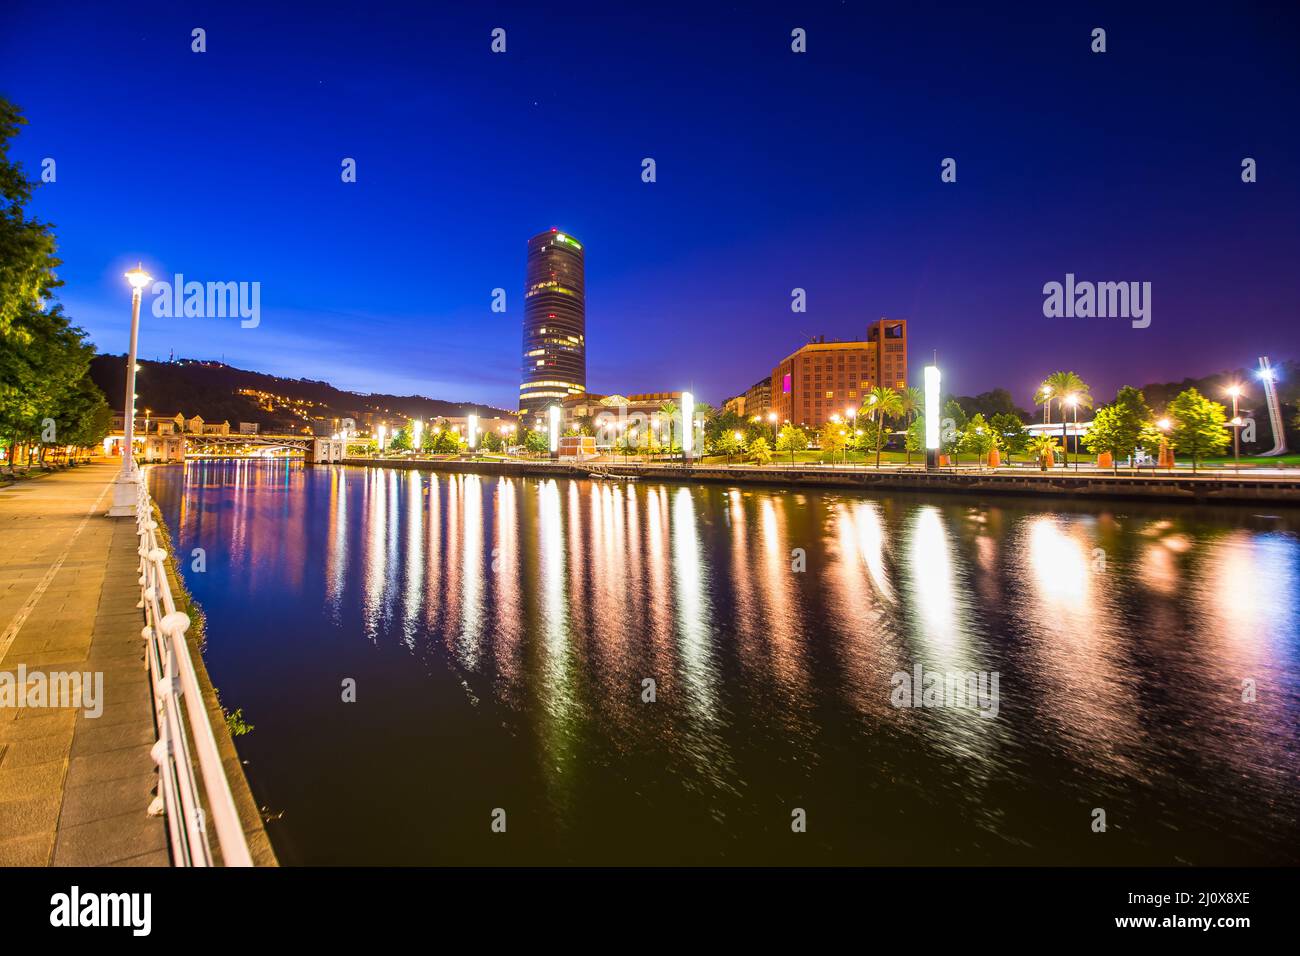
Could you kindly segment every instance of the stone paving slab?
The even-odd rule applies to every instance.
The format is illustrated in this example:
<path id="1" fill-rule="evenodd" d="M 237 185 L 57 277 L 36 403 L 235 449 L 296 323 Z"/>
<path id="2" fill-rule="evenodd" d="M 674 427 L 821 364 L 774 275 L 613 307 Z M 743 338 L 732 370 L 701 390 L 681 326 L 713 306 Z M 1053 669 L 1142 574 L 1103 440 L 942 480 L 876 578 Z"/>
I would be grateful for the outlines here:
<path id="1" fill-rule="evenodd" d="M 147 814 L 157 778 L 149 753 L 155 734 L 141 631 L 143 620 L 132 595 L 138 593 L 134 521 L 105 517 L 119 463 L 103 461 L 0 490 L 0 671 L 98 671 L 104 674 L 103 714 L 90 718 L 81 708 L 0 708 L 0 865 L 169 865 L 165 821 Z"/>

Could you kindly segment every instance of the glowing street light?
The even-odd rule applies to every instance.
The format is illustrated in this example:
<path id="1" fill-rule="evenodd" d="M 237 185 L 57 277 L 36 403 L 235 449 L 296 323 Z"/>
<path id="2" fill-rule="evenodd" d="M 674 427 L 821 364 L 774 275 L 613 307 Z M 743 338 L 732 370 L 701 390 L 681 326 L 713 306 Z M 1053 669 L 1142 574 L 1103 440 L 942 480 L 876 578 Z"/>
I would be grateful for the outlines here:
<path id="1" fill-rule="evenodd" d="M 1243 390 L 1239 384 L 1232 384 L 1226 391 L 1232 397 L 1233 411 L 1233 418 L 1231 424 L 1233 428 L 1234 462 L 1234 473 L 1239 473 L 1240 465 L 1239 454 L 1240 432 L 1242 421 L 1239 415 L 1239 399 Z"/>
<path id="2" fill-rule="evenodd" d="M 130 331 L 124 406 L 124 445 L 122 466 L 114 486 L 113 503 L 109 511 L 109 516 L 132 516 L 136 513 L 138 476 L 133 455 L 135 398 L 135 377 L 136 373 L 140 306 L 143 288 L 153 280 L 139 263 L 136 268 L 124 274 L 132 289 L 132 314 Z"/>
<path id="3" fill-rule="evenodd" d="M 476 450 L 478 439 L 478 416 L 472 413 L 467 416 L 467 436 L 468 446 L 471 452 Z"/>
<path id="4" fill-rule="evenodd" d="M 940 445 L 940 433 L 939 408 L 941 377 L 939 368 L 935 364 L 924 368 L 924 407 L 926 459 L 926 470 L 933 470 L 937 465 L 938 452 Z"/>
<path id="5" fill-rule="evenodd" d="M 422 449 L 422 443 L 423 421 L 420 419 L 415 419 L 412 423 L 412 450 L 417 453 Z"/>
<path id="6" fill-rule="evenodd" d="M 378 444 L 380 454 L 384 453 L 386 446 L 387 428 L 385 424 L 380 424 L 377 429 Z"/>
<path id="7" fill-rule="evenodd" d="M 684 391 L 681 396 L 682 446 L 684 464 L 693 456 L 694 442 L 694 398 L 692 392 Z"/>
<path id="8" fill-rule="evenodd" d="M 1078 467 L 1078 430 L 1077 426 L 1079 397 L 1074 393 L 1069 393 L 1065 399 L 1066 403 L 1070 405 L 1073 410 L 1075 438 L 1074 465 L 1074 469 L 1077 473 Z M 1066 433 L 1065 424 L 1063 415 L 1062 427 L 1063 439 L 1065 446 L 1067 457 L 1067 468 L 1069 463 L 1069 444 L 1065 441 Z"/>
<path id="9" fill-rule="evenodd" d="M 550 451 L 553 456 L 558 456 L 561 412 L 561 408 L 557 405 L 551 405 L 548 410 L 549 418 L 549 447 Z"/>

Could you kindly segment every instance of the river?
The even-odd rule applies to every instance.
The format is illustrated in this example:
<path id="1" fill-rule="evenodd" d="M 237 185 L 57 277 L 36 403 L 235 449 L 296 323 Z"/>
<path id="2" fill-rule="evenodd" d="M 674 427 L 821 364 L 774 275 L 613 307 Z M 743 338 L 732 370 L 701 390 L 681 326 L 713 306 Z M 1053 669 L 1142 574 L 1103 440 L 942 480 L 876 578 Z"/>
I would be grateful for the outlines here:
<path id="1" fill-rule="evenodd" d="M 236 741 L 282 864 L 1018 864 L 1300 863 L 1300 512 L 1267 506 L 1218 507 L 1062 501 L 519 478 L 305 464 L 283 461 L 200 461 L 150 469 L 150 486 L 171 530 L 183 578 L 206 614 L 205 662 L 225 704 L 254 728 Z M 932 675 L 979 678 L 982 698 L 903 698 Z"/>

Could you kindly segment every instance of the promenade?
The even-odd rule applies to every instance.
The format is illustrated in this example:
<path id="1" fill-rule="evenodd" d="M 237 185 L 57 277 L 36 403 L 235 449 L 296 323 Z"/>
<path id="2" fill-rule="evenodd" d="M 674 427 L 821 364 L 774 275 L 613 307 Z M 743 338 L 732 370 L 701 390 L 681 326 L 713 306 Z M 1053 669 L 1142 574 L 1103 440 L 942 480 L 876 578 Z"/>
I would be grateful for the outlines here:
<path id="1" fill-rule="evenodd" d="M 103 461 L 0 488 L 0 747 L 0 866 L 170 866 L 165 817 L 148 815 L 158 777 L 150 753 L 156 737 L 139 602 L 136 522 L 129 518 L 106 518 L 119 461 Z M 193 654 L 220 751 L 255 863 L 274 866 L 275 859 L 197 650 Z M 71 680 L 84 680 L 84 690 L 73 707 L 54 691 Z"/>

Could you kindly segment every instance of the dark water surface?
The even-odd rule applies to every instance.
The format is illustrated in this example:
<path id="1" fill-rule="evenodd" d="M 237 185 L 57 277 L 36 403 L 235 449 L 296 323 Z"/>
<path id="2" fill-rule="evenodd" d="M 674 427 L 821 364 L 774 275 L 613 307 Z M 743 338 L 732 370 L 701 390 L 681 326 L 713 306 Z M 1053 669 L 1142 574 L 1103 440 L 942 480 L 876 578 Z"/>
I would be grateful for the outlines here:
<path id="1" fill-rule="evenodd" d="M 1300 861 L 1300 514 L 1268 506 L 1220 508 L 860 494 L 514 478 L 244 461 L 152 468 L 149 482 L 171 529 L 185 579 L 207 614 L 206 663 L 228 709 L 240 708 L 255 730 L 237 741 L 257 798 L 276 817 L 268 828 L 283 863 L 1263 863 Z M 998 674 L 997 717 L 970 707 L 895 708 L 892 674 L 925 670 Z M 206 550 L 206 572 L 191 570 L 192 548 Z M 357 702 L 342 703 L 342 682 L 356 680 Z M 491 832 L 493 809 L 505 810 L 506 833 Z M 791 832 L 795 808 L 806 812 L 807 833 Z M 1106 832 L 1093 832 L 1094 808 L 1106 811 Z M 655 680 L 656 701 L 643 703 L 644 679 Z M 1254 681 L 1255 701 L 1243 702 L 1243 681 Z"/>

